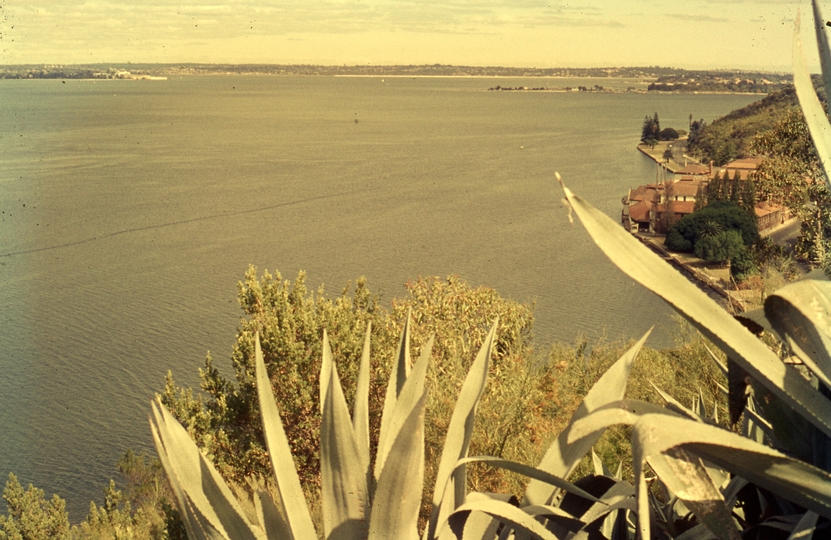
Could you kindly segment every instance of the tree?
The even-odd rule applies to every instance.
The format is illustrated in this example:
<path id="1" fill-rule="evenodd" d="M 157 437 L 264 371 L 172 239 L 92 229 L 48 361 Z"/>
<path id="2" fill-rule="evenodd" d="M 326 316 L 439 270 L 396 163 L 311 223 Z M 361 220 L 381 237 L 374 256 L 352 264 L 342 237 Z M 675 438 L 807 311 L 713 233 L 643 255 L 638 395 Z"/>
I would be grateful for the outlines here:
<path id="1" fill-rule="evenodd" d="M 46 500 L 43 491 L 30 485 L 25 491 L 14 475 L 10 474 L 3 493 L 3 497 L 8 507 L 8 516 L 0 515 L 0 540 L 55 540 L 70 539 L 70 526 L 65 501 L 55 494 L 50 501 Z"/>
<path id="2" fill-rule="evenodd" d="M 657 111 L 653 117 L 645 116 L 642 127 L 641 141 L 647 145 L 650 139 L 659 140 L 661 131 Z"/>
<path id="3" fill-rule="evenodd" d="M 742 182 L 740 171 L 736 170 L 733 176 L 730 186 L 730 193 L 729 200 L 738 204 L 741 200 Z M 724 174 L 727 174 L 726 170 Z"/>
<path id="4" fill-rule="evenodd" d="M 662 130 L 661 130 L 659 135 L 661 140 L 669 141 L 672 140 L 677 140 L 679 137 L 679 132 L 671 127 L 668 127 Z"/>
<path id="5" fill-rule="evenodd" d="M 706 261 L 719 264 L 724 264 L 737 257 L 739 252 L 746 249 L 739 232 L 735 230 L 728 230 L 712 234 L 702 235 L 695 244 L 694 252 L 697 257 Z"/>
<path id="6" fill-rule="evenodd" d="M 755 219 L 747 212 L 735 203 L 730 201 L 717 201 L 711 203 L 703 209 L 683 217 L 673 225 L 667 235 L 666 244 L 667 248 L 676 251 L 694 251 L 695 246 L 704 233 L 712 228 L 711 223 L 717 223 L 724 231 L 735 230 L 740 234 L 744 245 L 749 247 L 758 241 L 759 237 Z"/>
<path id="7" fill-rule="evenodd" d="M 674 155 L 673 152 L 671 145 L 668 145 L 664 152 L 662 158 L 663 156 L 664 161 L 668 163 L 672 159 Z"/>

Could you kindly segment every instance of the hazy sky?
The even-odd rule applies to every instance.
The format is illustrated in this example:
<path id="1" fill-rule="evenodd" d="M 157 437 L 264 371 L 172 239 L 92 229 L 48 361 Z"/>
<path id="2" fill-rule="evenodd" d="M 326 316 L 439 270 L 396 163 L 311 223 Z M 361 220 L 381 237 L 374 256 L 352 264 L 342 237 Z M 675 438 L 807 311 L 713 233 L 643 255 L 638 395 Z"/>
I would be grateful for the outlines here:
<path id="1" fill-rule="evenodd" d="M 810 3 L 785 0 L 687 0 L 683 1 L 589 0 L 578 2 L 541 0 L 5 0 L 0 8 L 0 64 L 119 62 L 153 63 L 190 62 L 356 64 L 444 64 L 558 67 L 655 65 L 694 68 L 754 68 L 790 70 L 793 21 L 801 6 L 806 23 L 810 23 Z M 831 16 L 831 1 L 825 10 Z"/>

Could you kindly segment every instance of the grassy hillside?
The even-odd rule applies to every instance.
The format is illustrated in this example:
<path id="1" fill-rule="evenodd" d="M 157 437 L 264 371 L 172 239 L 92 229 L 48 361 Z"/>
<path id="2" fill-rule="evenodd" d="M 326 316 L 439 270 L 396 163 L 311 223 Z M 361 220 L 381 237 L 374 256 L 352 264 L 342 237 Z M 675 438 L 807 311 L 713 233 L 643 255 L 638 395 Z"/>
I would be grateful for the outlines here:
<path id="1" fill-rule="evenodd" d="M 705 124 L 697 130 L 692 129 L 688 142 L 688 151 L 705 162 L 714 161 L 716 165 L 722 165 L 732 160 L 750 156 L 749 149 L 753 138 L 756 134 L 772 128 L 774 124 L 782 119 L 792 110 L 798 107 L 793 86 L 771 93 L 761 100 L 734 111 L 710 124 Z"/>

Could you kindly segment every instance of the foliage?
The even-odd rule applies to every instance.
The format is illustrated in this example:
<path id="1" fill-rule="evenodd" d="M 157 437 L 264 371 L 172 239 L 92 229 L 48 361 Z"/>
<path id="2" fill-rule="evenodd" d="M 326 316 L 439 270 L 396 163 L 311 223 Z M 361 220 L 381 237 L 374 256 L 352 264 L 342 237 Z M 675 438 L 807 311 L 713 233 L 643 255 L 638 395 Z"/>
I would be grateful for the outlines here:
<path id="1" fill-rule="evenodd" d="M 731 424 L 743 417 L 742 436 L 707 423 L 715 419 L 701 409 L 701 402 L 689 409 L 664 392 L 668 408 L 662 411 L 641 403 L 623 401 L 583 418 L 573 425 L 570 441 L 619 423 L 631 426 L 639 534 L 649 539 L 654 526 L 672 538 L 687 531 L 738 539 L 741 531 L 752 534 L 786 514 L 800 512 L 804 522 L 788 529 L 813 532 L 817 527 L 817 515 L 831 517 L 831 479 L 826 442 L 831 434 L 831 402 L 794 365 L 789 365 L 716 304 L 606 216 L 566 189 L 567 199 L 597 244 L 623 271 L 664 298 L 713 343 L 726 352 L 730 367 L 721 367 L 729 377 L 728 413 Z M 769 329 L 788 343 L 807 369 L 806 373 L 822 382 L 831 371 L 825 346 L 818 344 L 815 329 L 831 311 L 831 282 L 795 282 L 767 298 L 764 313 L 748 316 L 746 324 Z M 664 487 L 669 506 L 663 506 L 649 495 L 644 475 L 647 463 Z M 748 380 L 753 391 L 750 400 L 744 391 Z M 767 502 L 764 508 L 759 506 L 760 496 Z M 683 502 L 683 506 L 672 505 L 674 500 Z M 643 517 L 654 514 L 655 521 Z M 772 472 L 781 466 L 782 474 Z"/>
<path id="2" fill-rule="evenodd" d="M 752 145 L 755 135 L 771 128 L 778 121 L 796 108 L 797 104 L 793 88 L 785 88 L 771 93 L 762 99 L 718 119 L 710 124 L 706 124 L 703 120 L 693 122 L 687 144 L 688 153 L 699 156 L 703 162 L 713 161 L 719 166 L 738 158 L 749 157 L 755 154 Z"/>
<path id="3" fill-rule="evenodd" d="M 0 540 L 37 540 L 66 539 L 70 538 L 70 526 L 65 501 L 55 494 L 50 501 L 46 500 L 43 491 L 30 485 L 25 491 L 14 475 L 10 474 L 3 493 L 3 498 L 7 504 L 9 512 L 7 516 L 0 515 Z"/>
<path id="4" fill-rule="evenodd" d="M 718 201 L 712 202 L 702 209 L 683 217 L 670 228 L 666 240 L 667 248 L 676 251 L 693 251 L 698 241 L 710 231 L 715 224 L 722 231 L 737 231 L 741 236 L 743 244 L 749 247 L 759 240 L 758 231 L 754 217 L 733 201 Z"/>
<path id="5" fill-rule="evenodd" d="M 204 369 L 200 371 L 204 396 L 195 396 L 191 390 L 176 387 L 171 374 L 167 378 L 163 401 L 184 424 L 202 448 L 213 456 L 219 471 L 232 482 L 242 485 L 247 477 L 267 475 L 270 467 L 260 424 L 254 380 L 254 336 L 260 332 L 264 357 L 278 398 L 295 460 L 307 490 L 316 490 L 319 483 L 319 439 L 320 413 L 314 397 L 319 394 L 319 381 L 309 375 L 320 370 L 321 347 L 320 330 L 325 327 L 329 330 L 336 352 L 344 361 L 340 369 L 347 389 L 354 388 L 366 324 L 371 321 L 378 322 L 377 301 L 368 291 L 363 280 L 358 280 L 354 293 L 350 296 L 348 285 L 334 301 L 326 298 L 321 287 L 316 298 L 305 286 L 305 274 L 301 272 L 293 283 L 266 271 L 260 282 L 254 268 L 250 267 L 243 282 L 239 283 L 239 302 L 246 316 L 241 321 L 232 355 L 235 380 L 230 381 L 221 376 L 209 356 Z M 387 343 L 385 335 L 378 335 L 378 343 Z M 384 325 L 376 324 L 376 329 L 383 330 Z"/>
<path id="6" fill-rule="evenodd" d="M 661 140 L 668 141 L 677 140 L 680 136 L 678 131 L 671 127 L 668 127 L 661 130 L 659 135 Z"/>
<path id="7" fill-rule="evenodd" d="M 113 480 L 104 490 L 104 504 L 100 507 L 91 501 L 89 515 L 78 525 L 70 526 L 65 502 L 55 494 L 50 502 L 45 499 L 43 491 L 30 485 L 25 492 L 14 475 L 10 475 L 4 493 L 9 512 L 7 516 L 0 515 L 0 539 L 50 539 L 55 538 L 80 539 L 185 540 L 186 533 L 175 505 L 175 501 L 159 461 L 142 454 L 137 455 L 128 450 L 118 462 L 117 468 L 125 480 L 125 492 L 119 490 Z"/>
<path id="8" fill-rule="evenodd" d="M 89 512 L 85 520 L 77 527 L 73 527 L 73 538 L 86 539 L 99 539 L 119 538 L 165 540 L 183 540 L 187 537 L 179 512 L 176 508 L 174 497 L 158 459 L 150 459 L 144 454 L 137 455 L 128 450 L 118 462 L 117 468 L 126 481 L 126 493 L 118 489 L 113 481 L 104 489 L 104 504 L 100 507 L 91 501 Z"/>
<path id="9" fill-rule="evenodd" d="M 728 230 L 712 235 L 703 235 L 695 244 L 694 250 L 697 257 L 705 261 L 720 264 L 725 264 L 735 259 L 742 252 L 746 250 L 740 234 L 734 230 Z"/>
<path id="10" fill-rule="evenodd" d="M 261 281 L 251 267 L 239 289 L 240 303 L 247 317 L 242 321 L 233 355 L 236 381 L 221 378 L 210 357 L 201 371 L 203 396 L 176 386 L 169 374 L 162 401 L 186 427 L 202 448 L 209 452 L 222 476 L 237 485 L 244 485 L 248 476 L 266 476 L 269 469 L 251 375 L 253 334 L 261 331 L 263 352 L 304 489 L 311 499 L 319 488 L 319 382 L 306 375 L 320 369 L 321 331 L 326 327 L 333 348 L 343 361 L 339 368 L 348 402 L 352 403 L 363 339 L 362 332 L 370 320 L 373 324 L 370 417 L 371 446 L 377 446 L 383 397 L 378 388 L 382 388 L 397 338 L 408 311 L 412 310 L 411 340 L 416 351 L 435 333 L 434 361 L 427 381 L 437 389 L 427 400 L 427 424 L 425 430 L 427 488 L 432 486 L 443 434 L 450 418 L 452 394 L 468 372 L 465 359 L 484 342 L 489 317 L 499 316 L 500 323 L 491 375 L 500 382 L 485 393 L 480 408 L 481 425 L 475 430 L 471 444 L 475 451 L 515 459 L 537 459 L 542 451 L 543 436 L 529 437 L 523 429 L 542 434 L 549 432 L 550 420 L 538 413 L 547 391 L 532 378 L 531 353 L 532 310 L 528 306 L 506 300 L 492 289 L 471 287 L 457 277 L 417 279 L 406 284 L 407 298 L 393 301 L 391 313 L 379 307 L 361 279 L 351 297 L 346 289 L 333 301 L 325 299 L 322 289 L 316 298 L 308 294 L 302 272 L 293 284 L 265 272 Z M 471 471 L 471 481 L 483 489 L 520 491 L 522 487 L 515 477 L 497 469 L 481 467 Z"/>
<path id="11" fill-rule="evenodd" d="M 660 133 L 661 131 L 659 117 L 656 111 L 653 116 L 645 116 L 642 127 L 641 138 L 641 142 L 649 144 L 648 141 L 655 140 L 655 141 L 660 140 Z"/>

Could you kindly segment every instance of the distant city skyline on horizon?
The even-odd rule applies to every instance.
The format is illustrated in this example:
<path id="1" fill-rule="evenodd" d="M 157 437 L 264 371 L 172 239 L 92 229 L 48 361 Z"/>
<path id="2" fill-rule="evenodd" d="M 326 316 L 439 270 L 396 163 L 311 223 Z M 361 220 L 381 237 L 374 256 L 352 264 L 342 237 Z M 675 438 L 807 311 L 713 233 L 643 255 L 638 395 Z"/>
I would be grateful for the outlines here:
<path id="1" fill-rule="evenodd" d="M 682 4 L 639 1 L 591 0 L 578 3 L 538 0 L 314 0 L 231 0 L 221 1 L 119 0 L 52 0 L 16 5 L 7 2 L 0 7 L 0 64 L 155 64 L 188 63 L 210 64 L 363 65 L 417 65 L 494 66 L 536 68 L 584 68 L 660 66 L 688 69 L 733 69 L 781 72 L 791 70 L 791 48 L 794 24 L 800 8 L 803 15 L 802 36 L 810 66 L 818 65 L 813 37 L 811 3 L 788 0 L 689 0 Z"/>

